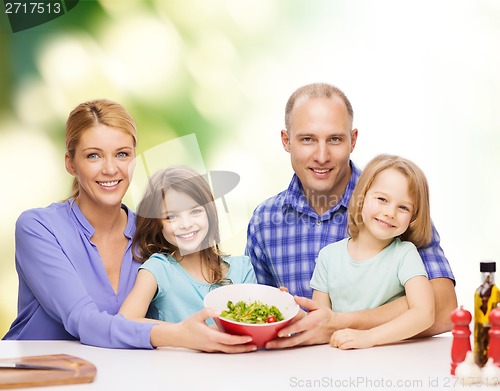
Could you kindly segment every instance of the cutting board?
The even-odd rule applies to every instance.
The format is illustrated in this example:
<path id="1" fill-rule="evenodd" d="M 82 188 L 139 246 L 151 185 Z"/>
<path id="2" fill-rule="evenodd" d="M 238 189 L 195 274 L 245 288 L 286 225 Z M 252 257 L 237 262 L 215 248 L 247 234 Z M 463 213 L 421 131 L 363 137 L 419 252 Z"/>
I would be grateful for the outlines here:
<path id="1" fill-rule="evenodd" d="M 94 380 L 96 373 L 96 367 L 91 363 L 80 358 L 64 354 L 57 354 L 55 355 L 30 356 L 8 359 L 0 359 L 0 362 L 13 362 L 17 363 L 41 365 L 67 368 L 71 370 L 37 370 L 32 369 L 28 370 L 16 369 L 0 369 L 0 389 L 31 387 L 55 385 L 61 385 L 81 383 L 89 383 Z"/>

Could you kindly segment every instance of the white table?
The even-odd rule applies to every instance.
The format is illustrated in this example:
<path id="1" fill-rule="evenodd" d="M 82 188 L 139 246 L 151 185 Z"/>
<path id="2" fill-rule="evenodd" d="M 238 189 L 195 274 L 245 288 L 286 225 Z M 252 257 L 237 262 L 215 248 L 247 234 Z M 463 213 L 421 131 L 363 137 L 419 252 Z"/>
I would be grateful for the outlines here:
<path id="1" fill-rule="evenodd" d="M 97 368 L 97 374 L 93 383 L 87 384 L 44 387 L 39 390 L 145 390 L 265 390 L 381 390 L 385 389 L 402 390 L 447 390 L 455 388 L 479 388 L 475 386 L 462 387 L 450 373 L 451 333 L 440 336 L 367 349 L 343 351 L 325 345 L 268 351 L 264 350 L 236 355 L 204 353 L 182 349 L 161 348 L 153 351 L 108 349 L 92 347 L 69 341 L 0 341 L 0 358 L 13 358 L 23 356 L 55 354 L 69 354 L 92 362 Z"/>

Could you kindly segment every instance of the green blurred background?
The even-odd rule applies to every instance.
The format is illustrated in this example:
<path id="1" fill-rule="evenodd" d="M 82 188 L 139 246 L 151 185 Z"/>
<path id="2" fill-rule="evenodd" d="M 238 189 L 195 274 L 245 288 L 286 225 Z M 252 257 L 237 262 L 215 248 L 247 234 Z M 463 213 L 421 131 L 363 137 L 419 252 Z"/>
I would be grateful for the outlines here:
<path id="1" fill-rule="evenodd" d="M 472 309 L 472 292 L 479 283 L 479 260 L 487 259 L 499 260 L 500 242 L 496 237 L 496 225 L 500 218 L 496 197 L 499 193 L 500 101 L 500 3 L 496 0 L 430 0 L 414 1 L 390 0 L 105 0 L 79 2 L 69 13 L 44 24 L 13 34 L 3 7 L 0 17 L 0 295 L 0 337 L 6 332 L 16 313 L 17 281 L 14 264 L 14 223 L 21 212 L 28 208 L 45 206 L 68 196 L 72 179 L 64 170 L 64 124 L 69 111 L 82 101 L 104 97 L 123 103 L 135 118 L 139 129 L 139 154 L 154 150 L 168 161 L 191 162 L 200 170 L 229 170 L 240 174 L 240 184 L 225 197 L 229 213 L 222 209 L 224 230 L 222 247 L 229 253 L 240 254 L 244 252 L 246 224 L 256 204 L 287 187 L 292 173 L 287 153 L 281 148 L 280 137 L 286 99 L 298 86 L 316 81 L 333 83 L 345 91 L 353 103 L 359 136 L 353 159 L 361 167 L 378 152 L 397 153 L 414 160 L 426 171 L 431 187 L 432 216 L 442 237 L 442 243 L 456 275 L 459 302 Z M 139 195 L 145 175 L 136 172 L 135 187 Z M 128 194 L 127 203 L 134 208 L 138 196 Z M 152 165 L 163 165 L 161 158 Z"/>

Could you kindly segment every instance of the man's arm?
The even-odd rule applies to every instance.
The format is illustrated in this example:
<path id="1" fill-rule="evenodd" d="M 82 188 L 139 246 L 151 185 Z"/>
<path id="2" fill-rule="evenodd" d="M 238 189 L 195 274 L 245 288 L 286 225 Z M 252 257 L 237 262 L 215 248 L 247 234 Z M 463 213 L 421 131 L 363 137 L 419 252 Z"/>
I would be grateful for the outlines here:
<path id="1" fill-rule="evenodd" d="M 433 325 L 428 329 L 418 334 L 414 337 L 424 337 L 431 336 L 445 332 L 450 331 L 453 326 L 450 317 L 452 311 L 457 308 L 457 300 L 455 291 L 453 281 L 447 278 L 435 278 L 430 280 L 434 295 L 435 303 L 435 320 Z M 341 322 L 335 329 L 343 328 L 368 329 L 378 326 L 395 318 L 408 309 L 408 305 L 405 296 L 377 308 L 360 311 L 343 313 L 336 319 Z M 345 327 L 338 327 L 343 325 L 348 325 Z"/>
<path id="2" fill-rule="evenodd" d="M 338 323 L 335 327 L 335 329 L 353 328 L 353 329 L 366 330 L 388 322 L 394 319 L 409 309 L 409 308 L 405 295 L 397 299 L 378 307 L 370 309 L 350 312 L 337 313 L 336 320 Z"/>
<path id="3" fill-rule="evenodd" d="M 378 326 L 391 320 L 408 310 L 408 306 L 405 295 L 382 306 L 372 309 L 353 312 L 340 313 L 319 305 L 311 300 L 304 298 L 296 297 L 297 303 L 307 310 L 308 314 L 299 316 L 278 333 L 285 338 L 278 338 L 268 343 L 267 348 L 282 348 L 300 345 L 307 345 L 328 343 L 330 337 L 333 332 L 340 329 L 349 328 L 365 330 Z M 433 289 L 435 301 L 435 322 L 431 327 L 414 337 L 422 337 L 435 335 L 452 329 L 450 314 L 458 306 L 453 281 L 447 278 L 436 278 L 429 281 Z M 293 337 L 284 337 L 292 333 Z"/>
<path id="4" fill-rule="evenodd" d="M 341 349 L 364 348 L 378 345 L 382 345 L 410 338 L 428 328 L 433 324 L 435 317 L 435 301 L 432 287 L 426 276 L 418 275 L 411 278 L 405 283 L 406 299 L 410 308 L 399 316 L 390 321 L 367 330 L 358 330 L 350 328 L 336 331 L 332 336 L 330 341 L 330 345 Z"/>
<path id="5" fill-rule="evenodd" d="M 453 326 L 450 317 L 452 311 L 457 308 L 457 300 L 454 285 L 454 277 L 451 268 L 443 250 L 440 245 L 440 237 L 433 223 L 432 226 L 432 241 L 428 246 L 418 249 L 426 268 L 429 279 L 433 289 L 435 300 L 435 322 L 430 328 L 417 335 L 417 337 L 431 336 L 445 332 L 450 331 Z"/>
<path id="6" fill-rule="evenodd" d="M 422 337 L 431 336 L 452 330 L 453 326 L 450 316 L 452 311 L 458 307 L 456 294 L 453 281 L 447 278 L 435 278 L 430 280 L 433 289 L 435 300 L 435 322 L 430 328 L 419 334 L 415 337 Z"/>
<path id="7" fill-rule="evenodd" d="M 292 322 L 278 332 L 279 337 L 267 343 L 265 347 L 269 349 L 278 348 L 284 348 L 301 345 L 312 345 L 328 343 L 334 331 L 347 328 L 368 329 L 390 321 L 408 309 L 408 305 L 405 296 L 377 308 L 354 312 L 333 312 L 331 308 L 304 297 L 295 296 L 296 302 L 309 313 L 305 314 L 302 310 Z"/>

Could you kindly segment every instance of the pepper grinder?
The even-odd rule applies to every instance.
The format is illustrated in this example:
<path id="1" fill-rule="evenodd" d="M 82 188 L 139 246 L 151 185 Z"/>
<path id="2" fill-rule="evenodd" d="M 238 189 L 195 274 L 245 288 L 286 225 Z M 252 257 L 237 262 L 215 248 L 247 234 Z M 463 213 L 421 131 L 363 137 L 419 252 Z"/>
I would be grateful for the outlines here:
<path id="1" fill-rule="evenodd" d="M 455 326 L 452 331 L 453 339 L 451 353 L 451 374 L 455 376 L 455 370 L 458 364 L 464 361 L 467 353 L 471 348 L 470 338 L 471 332 L 469 326 L 472 319 L 471 313 L 463 308 L 462 304 L 460 307 L 454 310 L 451 314 L 451 320 Z"/>
<path id="2" fill-rule="evenodd" d="M 495 365 L 500 366 L 500 303 L 495 308 L 493 308 L 489 315 L 490 325 L 489 335 L 488 358 L 492 358 Z"/>

